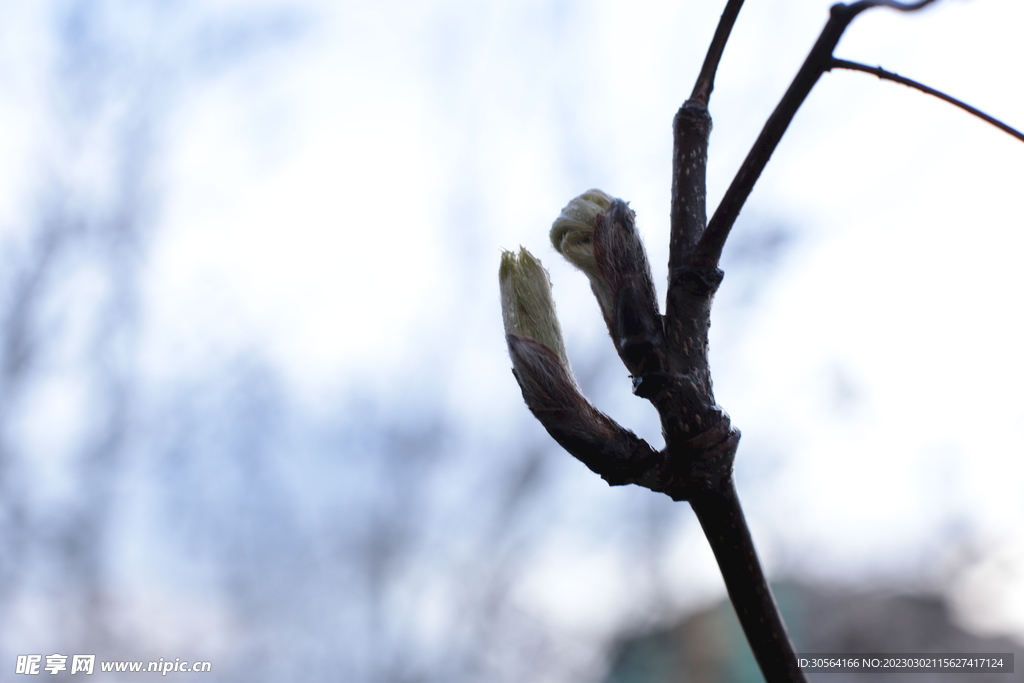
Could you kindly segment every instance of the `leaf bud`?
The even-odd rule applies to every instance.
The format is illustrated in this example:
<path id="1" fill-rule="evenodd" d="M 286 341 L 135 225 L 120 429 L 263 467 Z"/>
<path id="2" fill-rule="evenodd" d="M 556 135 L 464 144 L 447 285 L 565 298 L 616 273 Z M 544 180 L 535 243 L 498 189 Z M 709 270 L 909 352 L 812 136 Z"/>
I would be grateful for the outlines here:
<path id="1" fill-rule="evenodd" d="M 519 253 L 506 251 L 502 254 L 499 275 L 503 320 L 506 334 L 532 339 L 548 347 L 568 370 L 569 366 L 559 323 L 556 315 L 549 276 L 538 259 L 521 247 Z"/>
<path id="2" fill-rule="evenodd" d="M 552 225 L 550 237 L 553 246 L 560 254 L 587 276 L 604 314 L 607 320 L 614 308 L 613 296 L 596 260 L 594 249 L 595 232 L 599 216 L 609 211 L 614 203 L 614 198 L 600 190 L 592 189 L 573 199 L 563 209 Z"/>

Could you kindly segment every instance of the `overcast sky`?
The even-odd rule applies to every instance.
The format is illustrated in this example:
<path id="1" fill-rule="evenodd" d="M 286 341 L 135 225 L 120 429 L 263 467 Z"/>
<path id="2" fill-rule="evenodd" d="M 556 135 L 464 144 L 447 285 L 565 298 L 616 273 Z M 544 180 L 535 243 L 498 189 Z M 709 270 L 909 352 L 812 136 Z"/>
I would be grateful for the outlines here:
<path id="1" fill-rule="evenodd" d="M 419 386 L 434 386 L 463 421 L 496 438 L 535 438 L 543 430 L 526 419 L 504 346 L 495 275 L 501 249 L 527 247 L 548 266 L 571 357 L 585 364 L 617 363 L 584 277 L 559 260 L 546 239 L 550 223 L 569 199 L 593 186 L 632 202 L 663 296 L 666 273 L 672 115 L 689 91 L 721 8 L 710 2 L 375 1 L 270 3 L 236 1 L 195 5 L 162 31 L 141 35 L 175 84 L 158 147 L 156 227 L 145 263 L 143 368 L 153 382 L 202 373 L 239 349 L 257 349 L 279 367 L 295 400 L 314 414 L 329 398 L 356 387 L 386 402 Z M 740 493 L 770 571 L 842 580 L 933 581 L 950 589 L 968 624 L 1024 637 L 1024 380 L 1022 306 L 1024 144 L 938 100 L 861 73 L 826 73 L 794 122 L 736 224 L 723 264 L 726 275 L 712 319 L 711 348 L 716 397 L 744 434 L 736 464 Z M 915 15 L 876 9 L 857 18 L 836 55 L 895 71 L 955 95 L 1019 128 L 1024 126 L 1024 6 L 1012 0 L 943 0 Z M 722 62 L 714 94 L 708 185 L 712 209 L 824 23 L 830 3 L 824 0 L 747 0 Z M 0 226 L 10 234 L 34 208 L 27 198 L 56 152 L 42 131 L 51 45 L 46 4 L 4 3 L 0 20 Z M 196 15 L 269 17 L 265 46 L 232 68 L 200 73 L 186 65 L 174 38 Z M 579 590 L 559 581 L 575 560 L 553 554 L 534 566 L 533 599 L 556 618 L 589 620 L 587 590 L 628 590 L 594 550 Z M 692 523 L 671 538 L 671 583 L 682 605 L 722 594 L 710 551 Z M 601 407 L 653 442 L 661 443 L 654 410 L 629 394 L 626 370 L 616 367 Z M 601 496 L 638 495 L 608 489 L 579 464 L 577 505 L 601 506 Z"/>

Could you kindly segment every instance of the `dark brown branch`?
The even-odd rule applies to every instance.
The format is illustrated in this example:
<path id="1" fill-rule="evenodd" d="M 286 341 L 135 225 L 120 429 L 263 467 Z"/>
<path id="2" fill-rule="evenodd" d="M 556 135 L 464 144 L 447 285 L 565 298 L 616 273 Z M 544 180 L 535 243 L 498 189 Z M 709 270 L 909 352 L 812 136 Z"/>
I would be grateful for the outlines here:
<path id="1" fill-rule="evenodd" d="M 689 254 L 699 241 L 706 227 L 706 171 L 708 146 L 712 123 L 707 107 L 688 100 L 678 111 L 673 121 L 673 161 L 670 222 L 671 228 L 669 264 L 670 272 L 684 265 Z M 673 315 L 670 309 L 667 315 Z"/>
<path id="2" fill-rule="evenodd" d="M 848 26 L 857 15 L 870 8 L 882 6 L 904 11 L 914 11 L 929 4 L 934 0 L 925 0 L 911 5 L 883 0 L 865 0 L 849 5 L 836 4 L 832 7 L 830 17 L 814 46 L 778 105 L 768 120 L 726 192 L 719 206 L 703 234 L 690 259 L 690 264 L 697 267 L 715 267 L 730 231 L 755 184 L 796 113 L 820 77 L 831 65 L 833 51 Z"/>
<path id="3" fill-rule="evenodd" d="M 718 489 L 690 498 L 691 505 L 711 546 L 722 574 L 730 599 L 763 675 L 768 683 L 803 682 L 805 677 L 797 662 L 792 645 L 760 563 L 731 477 L 724 479 Z"/>
<path id="4" fill-rule="evenodd" d="M 892 81 L 918 90 L 924 93 L 931 95 L 960 108 L 1024 142 L 1024 134 L 999 120 L 962 101 L 921 83 L 886 70 L 880 67 L 871 67 L 867 65 L 851 61 L 833 58 L 829 68 L 843 69 L 862 72 L 874 75 L 880 79 Z"/>
<path id="5" fill-rule="evenodd" d="M 716 72 L 730 34 L 744 0 L 729 0 L 722 14 L 691 95 L 690 101 L 701 105 L 706 108 L 713 90 Z"/>
<path id="6" fill-rule="evenodd" d="M 690 98 L 678 111 L 673 122 L 673 161 L 670 252 L 669 265 L 670 271 L 684 265 L 684 260 L 700 239 L 706 226 L 705 192 L 706 164 L 711 122 L 707 107 L 719 63 L 730 34 L 744 0 L 729 0 L 721 16 Z"/>
<path id="7" fill-rule="evenodd" d="M 877 7 L 886 7 L 902 11 L 916 11 L 934 2 L 936 0 L 921 0 L 915 3 L 905 3 L 892 0 L 862 0 L 849 6 L 849 9 L 857 13 L 866 9 Z"/>

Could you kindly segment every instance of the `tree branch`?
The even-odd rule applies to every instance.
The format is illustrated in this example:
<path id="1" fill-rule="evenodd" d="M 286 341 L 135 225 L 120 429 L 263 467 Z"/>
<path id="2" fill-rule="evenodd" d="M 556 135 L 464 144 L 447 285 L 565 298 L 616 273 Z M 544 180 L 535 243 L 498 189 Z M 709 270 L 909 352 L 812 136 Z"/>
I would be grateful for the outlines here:
<path id="1" fill-rule="evenodd" d="M 892 81 L 918 90 L 924 93 L 931 95 L 960 108 L 1024 142 L 1024 134 L 999 120 L 962 101 L 930 87 L 913 80 L 888 71 L 880 67 L 872 67 L 859 63 L 841 59 L 833 58 L 828 70 L 835 68 L 862 72 L 875 75 L 880 79 Z"/>
<path id="2" fill-rule="evenodd" d="M 706 108 L 713 89 L 716 72 L 730 34 L 744 0 L 729 0 L 721 16 L 690 98 L 691 102 L 697 103 Z"/>
<path id="3" fill-rule="evenodd" d="M 545 311 L 507 317 L 505 330 L 515 373 L 527 405 L 558 443 L 613 485 L 634 483 L 691 503 L 718 561 L 730 598 L 763 674 L 770 683 L 806 683 L 762 569 L 734 487 L 733 464 L 741 435 L 715 401 L 708 359 L 708 333 L 712 301 L 724 274 L 716 267 L 725 241 L 750 192 L 802 103 L 825 71 L 850 65 L 831 56 L 847 27 L 861 11 L 882 6 L 902 11 L 918 10 L 934 1 L 866 0 L 832 7 L 828 22 L 734 178 L 710 224 L 705 223 L 705 174 L 711 122 L 707 107 L 719 63 L 743 0 L 728 0 L 691 96 L 678 111 L 673 122 L 673 162 L 669 283 L 665 317 L 659 316 L 645 251 L 635 229 L 633 213 L 624 202 L 594 189 L 572 200 L 552 226 L 552 243 L 561 254 L 588 275 L 620 357 L 633 376 L 634 394 L 651 401 L 659 412 L 666 446 L 660 453 L 593 407 L 579 391 L 564 360 L 551 345 L 538 341 L 543 330 L 532 322 Z"/>
<path id="4" fill-rule="evenodd" d="M 678 111 L 673 120 L 673 163 L 671 196 L 669 266 L 670 273 L 686 264 L 686 260 L 703 235 L 706 225 L 706 172 L 708 146 L 712 123 L 706 106 L 688 100 Z M 670 307 L 666 314 L 671 318 L 673 313 Z"/>
<path id="5" fill-rule="evenodd" d="M 706 227 L 706 164 L 711 122 L 707 107 L 719 63 L 730 34 L 744 0 L 729 0 L 721 16 L 690 98 L 680 108 L 673 121 L 673 160 L 670 252 L 669 265 L 670 271 L 684 265 L 684 259 L 698 242 Z"/>
<path id="6" fill-rule="evenodd" d="M 723 577 L 732 604 L 763 675 L 768 683 L 805 682 L 805 676 L 799 667 L 786 629 L 760 563 L 731 476 L 716 490 L 690 498 L 690 503 L 712 548 Z"/>
<path id="7" fill-rule="evenodd" d="M 904 3 L 893 0 L 862 0 L 848 7 L 856 13 L 875 7 L 885 7 L 901 11 L 915 11 L 921 9 L 936 0 L 921 0 L 915 3 Z"/>
<path id="8" fill-rule="evenodd" d="M 796 113 L 820 77 L 832 64 L 832 53 L 846 29 L 855 17 L 865 10 L 881 6 L 903 11 L 913 11 L 923 8 L 935 0 L 923 0 L 912 5 L 886 0 L 864 0 L 850 5 L 837 4 L 832 7 L 830 17 L 814 46 L 778 105 L 768 120 L 733 180 L 690 258 L 690 265 L 698 267 L 716 267 L 726 240 L 737 217 L 760 175 Z"/>

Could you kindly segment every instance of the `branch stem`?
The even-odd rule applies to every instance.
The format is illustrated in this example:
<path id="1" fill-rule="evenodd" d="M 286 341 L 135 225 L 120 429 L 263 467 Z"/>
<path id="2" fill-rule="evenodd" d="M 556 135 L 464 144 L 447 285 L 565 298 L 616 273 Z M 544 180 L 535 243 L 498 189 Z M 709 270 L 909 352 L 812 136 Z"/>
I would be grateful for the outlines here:
<path id="1" fill-rule="evenodd" d="M 806 678 L 798 665 L 794 649 L 761 566 L 731 476 L 723 481 L 719 489 L 689 498 L 691 505 L 711 546 L 722 574 L 732 604 L 763 675 L 768 683 L 806 683 Z"/>
<path id="2" fill-rule="evenodd" d="M 730 34 L 744 0 L 728 0 L 708 49 L 706 56 L 690 97 L 680 108 L 673 121 L 673 161 L 670 254 L 670 270 L 683 266 L 685 258 L 698 242 L 707 224 L 705 205 L 706 191 L 705 183 L 707 154 L 711 125 L 708 105 L 718 67 Z"/>
<path id="3" fill-rule="evenodd" d="M 728 39 L 744 0 L 729 0 L 721 16 L 690 98 L 691 102 L 698 103 L 706 108 L 713 90 L 715 76 Z"/>
<path id="4" fill-rule="evenodd" d="M 873 67 L 856 62 L 833 58 L 830 65 L 829 69 L 842 69 L 872 74 L 883 80 L 887 80 L 901 84 L 938 98 L 964 110 L 1024 142 L 1024 134 L 999 120 L 956 98 L 921 83 L 886 70 L 880 67 Z"/>

